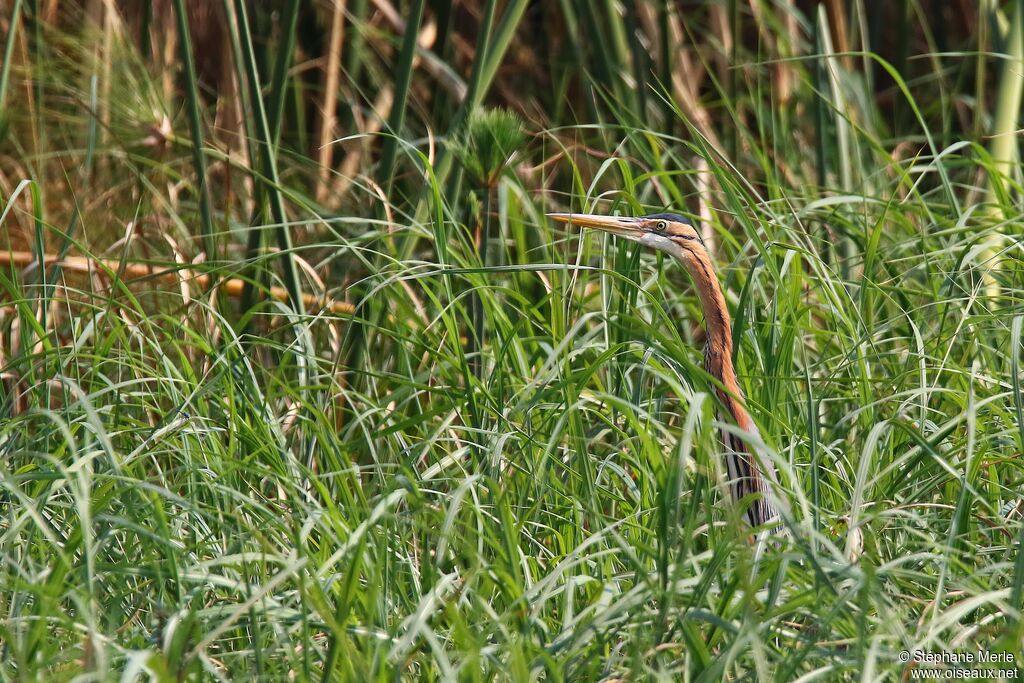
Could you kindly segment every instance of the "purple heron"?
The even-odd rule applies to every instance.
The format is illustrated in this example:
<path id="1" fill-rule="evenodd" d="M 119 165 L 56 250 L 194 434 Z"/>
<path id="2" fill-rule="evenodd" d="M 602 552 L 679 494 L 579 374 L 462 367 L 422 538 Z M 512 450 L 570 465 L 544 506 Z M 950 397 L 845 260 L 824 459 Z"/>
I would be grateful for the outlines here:
<path id="1" fill-rule="evenodd" d="M 733 342 L 730 316 L 711 259 L 699 233 L 688 219 L 674 213 L 660 213 L 636 218 L 567 213 L 546 214 L 556 221 L 604 231 L 666 253 L 681 263 L 693 279 L 705 318 L 706 340 L 704 351 L 705 370 L 716 382 L 716 393 L 736 426 L 756 441 L 760 439 L 758 430 L 746 409 L 744 395 L 738 383 L 733 362 Z M 720 433 L 724 449 L 730 497 L 737 504 L 751 496 L 744 513 L 745 520 L 754 528 L 780 519 L 771 497 L 776 491 L 768 491 L 768 482 L 778 482 L 774 466 L 765 458 L 757 459 L 747 440 L 740 438 L 730 430 L 722 429 Z"/>

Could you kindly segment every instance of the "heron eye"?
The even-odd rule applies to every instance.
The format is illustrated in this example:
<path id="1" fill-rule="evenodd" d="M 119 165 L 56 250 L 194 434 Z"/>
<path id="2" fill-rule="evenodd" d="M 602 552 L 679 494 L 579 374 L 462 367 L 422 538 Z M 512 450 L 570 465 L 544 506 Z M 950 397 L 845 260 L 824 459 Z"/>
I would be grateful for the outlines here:
<path id="1" fill-rule="evenodd" d="M 664 231 L 667 227 L 667 223 L 663 220 L 659 220 L 656 227 L 660 231 Z"/>

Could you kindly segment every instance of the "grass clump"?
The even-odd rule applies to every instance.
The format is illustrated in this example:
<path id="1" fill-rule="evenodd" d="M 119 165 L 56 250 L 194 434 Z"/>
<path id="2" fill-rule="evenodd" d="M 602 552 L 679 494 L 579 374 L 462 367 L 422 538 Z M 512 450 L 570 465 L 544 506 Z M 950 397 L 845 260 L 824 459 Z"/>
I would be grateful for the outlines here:
<path id="1" fill-rule="evenodd" d="M 522 120 L 515 114 L 507 110 L 500 108 L 473 113 L 467 124 L 464 140 L 455 147 L 458 158 L 474 182 L 480 186 L 491 188 L 496 186 L 502 174 L 526 141 Z"/>

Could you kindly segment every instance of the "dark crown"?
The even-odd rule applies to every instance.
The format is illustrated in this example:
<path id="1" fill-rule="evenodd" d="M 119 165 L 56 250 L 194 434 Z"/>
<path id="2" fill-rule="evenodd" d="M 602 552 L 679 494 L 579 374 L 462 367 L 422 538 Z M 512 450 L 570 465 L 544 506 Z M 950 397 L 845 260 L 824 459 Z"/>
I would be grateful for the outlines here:
<path id="1" fill-rule="evenodd" d="M 687 218 L 678 214 L 669 212 L 659 213 L 643 216 L 646 219 L 658 219 L 680 223 L 693 227 L 693 223 Z"/>

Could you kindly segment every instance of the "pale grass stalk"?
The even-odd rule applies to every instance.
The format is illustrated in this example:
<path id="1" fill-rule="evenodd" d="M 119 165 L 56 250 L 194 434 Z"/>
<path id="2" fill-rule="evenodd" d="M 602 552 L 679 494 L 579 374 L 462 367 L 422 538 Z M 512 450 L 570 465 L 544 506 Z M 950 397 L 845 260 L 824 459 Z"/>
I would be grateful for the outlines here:
<path id="1" fill-rule="evenodd" d="M 169 267 L 154 264 L 127 262 L 122 266 L 121 261 L 114 259 L 103 259 L 94 257 L 68 256 L 62 257 L 48 253 L 44 259 L 44 266 L 60 265 L 64 270 L 93 274 L 104 271 L 114 274 L 127 281 L 131 280 L 180 278 L 202 289 L 214 283 L 209 274 L 195 272 L 187 268 Z M 306 306 L 324 308 L 336 314 L 351 314 L 354 310 L 351 304 L 341 301 L 336 301 L 304 292 L 303 301 Z M 10 265 L 23 268 L 38 263 L 35 254 L 28 251 L 12 251 L 4 253 L 0 251 L 0 264 Z M 237 278 L 230 278 L 217 283 L 231 296 L 240 297 L 246 282 Z M 288 292 L 284 288 L 271 287 L 267 290 L 271 298 L 280 301 L 288 301 Z"/>
<path id="2" fill-rule="evenodd" d="M 322 204 L 329 194 L 330 183 L 331 161 L 334 149 L 330 142 L 335 137 L 337 97 L 340 75 L 346 0 L 333 0 L 332 7 L 329 46 L 324 67 L 321 113 L 318 138 L 317 159 L 319 166 L 319 177 L 315 192 L 316 200 Z"/>
<path id="3" fill-rule="evenodd" d="M 1024 2 L 1017 0 L 1012 3 L 1013 12 L 1009 29 L 1006 34 L 1008 59 L 1003 61 L 991 134 L 989 152 L 993 160 L 994 168 L 989 171 L 986 195 L 984 202 L 992 219 L 997 222 L 1006 221 L 1012 217 L 1009 207 L 999 200 L 998 186 L 1004 187 L 1003 175 L 1011 181 L 1018 180 L 1020 176 L 1018 165 L 1021 134 L 1017 123 L 1020 119 L 1022 99 L 1024 90 Z M 997 232 L 993 232 L 986 238 L 980 261 L 987 295 L 991 297 L 999 297 L 1001 289 L 994 273 L 999 269 L 1005 238 Z M 992 7 L 994 12 L 999 12 L 999 7 Z"/>

